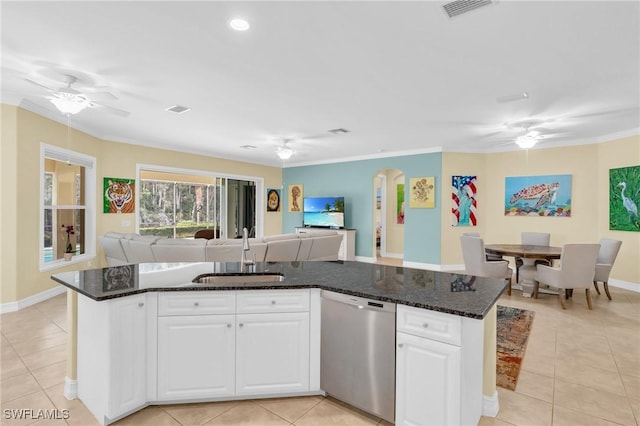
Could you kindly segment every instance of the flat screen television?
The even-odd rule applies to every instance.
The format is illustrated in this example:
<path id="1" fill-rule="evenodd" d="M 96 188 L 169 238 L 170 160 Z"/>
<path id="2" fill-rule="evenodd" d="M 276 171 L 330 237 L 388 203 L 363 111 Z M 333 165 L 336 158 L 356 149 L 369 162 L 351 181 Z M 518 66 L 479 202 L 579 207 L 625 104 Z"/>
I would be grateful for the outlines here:
<path id="1" fill-rule="evenodd" d="M 303 200 L 303 226 L 308 227 L 339 228 L 344 228 L 344 197 L 305 197 Z"/>

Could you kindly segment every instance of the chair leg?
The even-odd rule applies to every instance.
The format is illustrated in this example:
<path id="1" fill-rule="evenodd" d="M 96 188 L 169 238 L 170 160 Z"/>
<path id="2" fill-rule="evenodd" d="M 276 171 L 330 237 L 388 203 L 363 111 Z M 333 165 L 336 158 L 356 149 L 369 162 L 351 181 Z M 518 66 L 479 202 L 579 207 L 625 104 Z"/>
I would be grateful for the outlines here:
<path id="1" fill-rule="evenodd" d="M 562 289 L 560 290 L 559 291 L 559 298 L 561 306 L 563 310 L 566 310 L 566 305 L 563 296 L 562 292 L 563 293 Z"/>
<path id="2" fill-rule="evenodd" d="M 533 297 L 536 299 L 538 299 L 539 287 L 539 283 L 538 281 L 534 281 L 533 293 Z"/>
<path id="3" fill-rule="evenodd" d="M 597 281 L 593 281 L 594 286 L 597 293 L 599 295 L 601 294 L 599 289 L 598 286 Z"/>
<path id="4" fill-rule="evenodd" d="M 512 277 L 509 277 L 508 285 L 508 289 L 507 291 L 509 296 L 511 296 L 512 290 Z"/>
<path id="5" fill-rule="evenodd" d="M 519 268 L 520 267 L 516 266 L 516 283 L 517 283 L 521 282 L 519 280 Z"/>
<path id="6" fill-rule="evenodd" d="M 608 286 L 608 282 L 603 282 L 603 286 L 606 294 L 609 300 L 612 300 L 612 298 L 610 294 Z"/>
<path id="7" fill-rule="evenodd" d="M 591 292 L 590 294 L 590 289 L 586 288 L 588 289 L 585 289 L 587 302 L 588 307 L 591 311 L 593 308 L 592 303 Z"/>

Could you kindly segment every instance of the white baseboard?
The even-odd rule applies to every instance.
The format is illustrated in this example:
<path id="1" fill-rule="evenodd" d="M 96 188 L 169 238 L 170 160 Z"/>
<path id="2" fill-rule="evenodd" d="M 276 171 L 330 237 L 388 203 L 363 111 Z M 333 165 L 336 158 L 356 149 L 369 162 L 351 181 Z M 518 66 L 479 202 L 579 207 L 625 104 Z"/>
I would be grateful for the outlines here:
<path id="1" fill-rule="evenodd" d="M 483 400 L 482 415 L 489 417 L 496 417 L 500 409 L 499 404 L 499 400 L 497 391 L 494 391 L 494 395 L 490 397 L 490 396 L 483 395 Z"/>
<path id="2" fill-rule="evenodd" d="M 26 298 L 16 301 L 12 302 L 4 303 L 0 305 L 0 314 L 17 311 L 46 300 L 56 296 L 65 292 L 66 291 L 66 287 L 60 285 L 53 288 Z"/>
<path id="3" fill-rule="evenodd" d="M 355 259 L 357 261 L 365 263 L 376 263 L 376 259 L 374 257 L 356 256 Z"/>
<path id="4" fill-rule="evenodd" d="M 635 292 L 640 292 L 640 284 L 631 282 L 623 281 L 624 280 L 611 279 L 608 283 L 610 286 L 627 290 Z"/>
<path id="5" fill-rule="evenodd" d="M 69 377 L 65 377 L 64 390 L 63 394 L 67 398 L 65 399 L 71 400 L 76 399 L 78 398 L 77 389 L 77 380 L 71 379 Z"/>

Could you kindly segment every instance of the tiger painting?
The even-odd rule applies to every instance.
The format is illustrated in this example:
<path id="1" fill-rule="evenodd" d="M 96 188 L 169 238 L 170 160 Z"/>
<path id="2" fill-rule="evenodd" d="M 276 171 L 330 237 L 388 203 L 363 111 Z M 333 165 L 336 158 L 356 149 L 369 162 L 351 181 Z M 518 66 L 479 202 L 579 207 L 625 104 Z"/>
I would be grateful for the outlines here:
<path id="1" fill-rule="evenodd" d="M 104 178 L 104 213 L 134 213 L 135 209 L 135 188 L 133 180 L 122 179 Z"/>

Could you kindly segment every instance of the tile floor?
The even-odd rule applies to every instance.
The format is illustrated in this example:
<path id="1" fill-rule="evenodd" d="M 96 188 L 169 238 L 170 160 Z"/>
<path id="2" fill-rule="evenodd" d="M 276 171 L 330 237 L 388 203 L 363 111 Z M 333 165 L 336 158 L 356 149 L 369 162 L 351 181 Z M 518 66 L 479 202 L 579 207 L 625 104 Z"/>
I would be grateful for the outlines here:
<path id="1" fill-rule="evenodd" d="M 640 425 L 640 294 L 612 287 L 613 301 L 608 301 L 604 295 L 594 297 L 594 311 L 588 311 L 583 292 L 576 292 L 565 311 L 561 310 L 556 296 L 543 295 L 537 300 L 525 298 L 517 291 L 500 299 L 499 304 L 534 310 L 536 314 L 518 385 L 514 392 L 498 388 L 501 410 L 496 418 L 482 418 L 479 425 L 515 425 L 519 426 L 542 425 Z M 80 401 L 67 401 L 62 394 L 66 365 L 66 295 L 61 295 L 20 311 L 0 315 L 1 342 L 0 425 L 97 425 L 96 421 Z M 319 397 L 176 405 L 151 406 L 116 423 L 122 425 L 293 425 L 299 426 L 372 425 L 388 423 L 329 398 Z M 69 410 L 69 418 L 65 420 L 7 420 L 7 410 L 20 408 Z"/>

